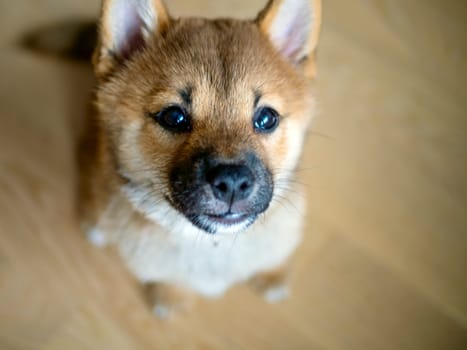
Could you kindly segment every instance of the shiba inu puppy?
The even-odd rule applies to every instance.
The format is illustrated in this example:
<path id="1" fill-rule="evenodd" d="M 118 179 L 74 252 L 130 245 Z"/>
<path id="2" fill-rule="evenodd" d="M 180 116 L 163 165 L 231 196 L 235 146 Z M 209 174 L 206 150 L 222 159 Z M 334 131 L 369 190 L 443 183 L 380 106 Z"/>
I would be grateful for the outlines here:
<path id="1" fill-rule="evenodd" d="M 287 295 L 284 283 L 287 260 L 300 241 L 304 200 L 292 179 L 314 109 L 311 83 L 315 75 L 315 55 L 321 19 L 321 3 L 317 0 L 271 0 L 255 19 L 248 21 L 228 19 L 210 20 L 194 18 L 172 19 L 161 0 L 104 0 L 100 19 L 98 42 L 93 59 L 97 80 L 94 113 L 90 114 L 80 153 L 81 178 L 80 187 L 80 215 L 83 227 L 91 241 L 98 245 L 115 244 L 133 274 L 146 286 L 155 312 L 162 317 L 182 303 L 187 294 L 199 294 L 209 297 L 218 297 L 237 282 L 251 281 L 271 301 L 278 301 Z M 281 205 L 282 198 L 291 202 L 296 210 Z"/>

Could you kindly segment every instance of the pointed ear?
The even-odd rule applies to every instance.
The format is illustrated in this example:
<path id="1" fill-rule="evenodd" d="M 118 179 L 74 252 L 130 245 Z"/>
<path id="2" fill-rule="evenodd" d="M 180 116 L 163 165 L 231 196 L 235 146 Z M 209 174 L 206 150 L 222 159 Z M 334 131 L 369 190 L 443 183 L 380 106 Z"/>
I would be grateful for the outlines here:
<path id="1" fill-rule="evenodd" d="M 318 42 L 321 23 L 321 0 L 270 0 L 266 6 L 257 17 L 256 22 L 262 32 L 266 34 L 272 43 L 281 54 L 288 60 L 295 65 L 303 67 L 305 74 L 311 78 L 315 77 L 315 55 Z"/>
<path id="2" fill-rule="evenodd" d="M 93 59 L 97 76 L 102 77 L 113 71 L 114 68 L 129 58 L 136 52 L 145 47 L 152 37 L 160 34 L 166 30 L 169 24 L 170 19 L 162 0 L 103 0 L 101 14 L 99 24 L 99 31 L 98 44 Z"/>

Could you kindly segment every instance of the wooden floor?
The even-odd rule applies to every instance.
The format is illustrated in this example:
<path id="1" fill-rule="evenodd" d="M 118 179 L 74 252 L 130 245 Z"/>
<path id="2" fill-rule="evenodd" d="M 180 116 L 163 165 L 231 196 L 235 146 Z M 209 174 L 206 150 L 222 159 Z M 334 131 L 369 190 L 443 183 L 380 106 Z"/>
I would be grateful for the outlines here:
<path id="1" fill-rule="evenodd" d="M 0 0 L 0 349 L 263 349 L 394 350 L 467 349 L 467 66 L 467 2 L 426 0 L 324 0 L 324 27 L 319 54 L 319 113 L 307 145 L 301 172 L 302 180 L 308 184 L 309 207 L 306 240 L 299 250 L 292 279 L 293 295 L 285 304 L 269 306 L 244 286 L 237 287 L 221 300 L 199 302 L 193 311 L 166 324 L 153 318 L 142 300 L 139 289 L 114 252 L 92 248 L 78 230 L 73 215 L 75 173 L 72 152 L 76 122 L 83 115 L 92 80 L 88 66 L 59 61 L 28 52 L 16 44 L 25 32 L 67 18 L 92 16 L 97 12 L 98 0 Z M 174 14 L 253 16 L 265 0 L 167 0 Z"/>

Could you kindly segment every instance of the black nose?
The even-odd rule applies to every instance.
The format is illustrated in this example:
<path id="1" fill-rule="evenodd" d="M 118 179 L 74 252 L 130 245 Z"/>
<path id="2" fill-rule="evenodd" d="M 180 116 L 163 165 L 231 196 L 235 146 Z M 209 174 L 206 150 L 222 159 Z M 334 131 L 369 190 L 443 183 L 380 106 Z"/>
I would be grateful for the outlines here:
<path id="1" fill-rule="evenodd" d="M 251 171 L 247 166 L 241 165 L 217 165 L 208 171 L 206 175 L 207 182 L 211 185 L 212 191 L 215 197 L 220 200 L 230 204 L 248 198 L 253 189 L 254 181 L 254 177 Z"/>

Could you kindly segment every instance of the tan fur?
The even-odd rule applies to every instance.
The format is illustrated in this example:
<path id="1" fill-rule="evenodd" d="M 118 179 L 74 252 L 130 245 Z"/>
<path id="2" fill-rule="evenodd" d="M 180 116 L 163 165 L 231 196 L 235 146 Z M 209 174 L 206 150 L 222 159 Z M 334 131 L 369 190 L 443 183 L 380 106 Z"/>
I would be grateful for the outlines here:
<path id="1" fill-rule="evenodd" d="M 144 283 L 161 282 L 196 291 L 207 296 L 218 296 L 234 283 L 249 280 L 254 274 L 274 269 L 283 264 L 300 241 L 303 201 L 289 180 L 299 158 L 305 133 L 314 109 L 310 78 L 314 77 L 314 54 L 318 34 L 311 37 L 309 57 L 298 66 L 292 65 L 277 52 L 267 38 L 267 27 L 280 1 L 272 1 L 255 21 L 187 19 L 174 20 L 169 18 L 162 2 L 153 0 L 159 15 L 158 26 L 143 50 L 138 52 L 126 63 L 119 62 L 110 51 L 112 39 L 108 21 L 109 1 L 103 3 L 99 43 L 94 56 L 95 71 L 99 81 L 96 94 L 95 112 L 89 117 L 87 131 L 80 152 L 81 173 L 80 210 L 83 226 L 93 240 L 116 245 L 132 271 Z M 230 158 L 248 149 L 254 149 L 271 171 L 276 185 L 271 207 L 254 225 L 241 234 L 210 236 L 196 228 L 167 203 L 169 170 L 175 163 L 191 156 L 193 150 L 212 146 L 220 156 Z M 178 91 L 188 86 L 192 90 L 194 131 L 188 135 L 173 135 L 156 126 L 147 114 L 159 111 L 168 102 L 181 103 Z M 274 106 L 283 117 L 280 127 L 270 136 L 252 132 L 252 106 L 254 102 L 254 88 L 261 91 L 260 105 Z M 319 33 L 320 2 L 315 0 L 317 8 L 314 30 Z M 277 205 L 284 196 L 296 209 Z M 180 267 L 180 253 L 187 259 Z"/>

